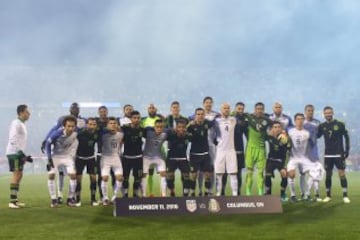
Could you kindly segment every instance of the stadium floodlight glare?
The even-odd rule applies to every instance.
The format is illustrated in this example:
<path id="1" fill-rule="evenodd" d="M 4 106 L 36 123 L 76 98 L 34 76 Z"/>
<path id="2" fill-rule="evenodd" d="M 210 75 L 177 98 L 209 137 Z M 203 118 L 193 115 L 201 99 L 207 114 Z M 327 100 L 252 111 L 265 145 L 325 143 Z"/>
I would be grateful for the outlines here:
<path id="1" fill-rule="evenodd" d="M 79 106 L 82 108 L 97 108 L 101 106 L 105 106 L 109 108 L 120 108 L 121 106 L 122 105 L 118 102 L 78 102 Z M 63 102 L 62 105 L 62 107 L 67 108 L 69 108 L 73 102 Z"/>

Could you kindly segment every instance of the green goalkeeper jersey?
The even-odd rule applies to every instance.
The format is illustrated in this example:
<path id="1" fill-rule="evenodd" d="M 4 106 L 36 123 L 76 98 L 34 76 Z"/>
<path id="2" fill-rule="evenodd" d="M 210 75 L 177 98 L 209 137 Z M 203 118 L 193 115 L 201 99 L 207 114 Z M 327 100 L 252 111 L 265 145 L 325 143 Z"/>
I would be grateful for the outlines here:
<path id="1" fill-rule="evenodd" d="M 270 127 L 271 120 L 265 116 L 258 117 L 253 114 L 246 114 L 246 116 L 248 123 L 248 143 L 247 141 L 248 146 L 254 147 L 263 148 L 265 147 L 265 143 L 267 136 L 267 132 L 269 125 Z"/>

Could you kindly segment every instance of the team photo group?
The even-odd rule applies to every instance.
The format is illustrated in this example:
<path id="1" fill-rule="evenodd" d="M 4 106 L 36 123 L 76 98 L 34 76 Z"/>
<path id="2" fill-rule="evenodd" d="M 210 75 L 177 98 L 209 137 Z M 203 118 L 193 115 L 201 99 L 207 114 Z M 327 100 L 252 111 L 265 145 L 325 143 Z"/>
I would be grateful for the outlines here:
<path id="1" fill-rule="evenodd" d="M 299 201 L 331 202 L 332 175 L 336 168 L 340 181 L 344 203 L 350 203 L 345 169 L 350 147 L 349 135 L 344 123 L 334 118 L 334 109 L 329 105 L 322 109 L 324 121 L 314 119 L 315 106 L 309 104 L 293 116 L 285 115 L 281 102 L 275 102 L 272 106 L 272 113 L 266 113 L 264 103 L 260 102 L 256 103 L 252 110 L 245 111 L 245 105 L 242 101 L 235 104 L 223 103 L 219 106 L 219 112 L 215 111 L 212 97 L 204 97 L 202 107 L 196 108 L 191 116 L 183 116 L 180 112 L 180 104 L 177 100 L 170 104 L 170 114 L 160 114 L 154 104 L 148 104 L 147 114 L 142 114 L 129 104 L 123 105 L 123 117 L 108 117 L 108 106 L 99 106 L 98 116 L 85 118 L 80 116 L 80 107 L 78 103 L 71 104 L 69 114 L 59 118 L 57 124 L 44 134 L 44 141 L 40 144 L 42 152 L 46 154 L 48 177 L 47 184 L 50 197 L 50 207 L 56 208 L 63 203 L 70 207 L 79 207 L 85 204 L 94 206 L 103 205 L 111 205 L 117 197 L 127 197 L 226 196 L 280 194 L 281 201 L 295 203 Z M 24 207 L 25 203 L 21 202 L 18 197 L 24 166 L 28 162 L 36 161 L 26 153 L 27 133 L 26 121 L 30 119 L 30 110 L 27 105 L 18 105 L 17 110 L 17 118 L 11 122 L 6 153 L 11 174 L 9 208 L 15 209 Z M 90 196 L 89 201 L 83 201 L 81 194 L 89 189 L 82 186 L 82 176 L 85 172 L 89 176 Z M 277 174 L 280 179 L 280 193 L 272 192 L 272 180 Z M 320 138 L 324 139 L 324 152 L 321 160 L 317 142 Z M 65 202 L 63 192 L 64 182 L 68 178 L 70 183 Z M 320 186 L 325 183 L 326 193 L 320 193 Z M 175 184 L 177 169 L 182 173 Z M 154 188 L 154 182 L 159 183 L 159 188 Z M 228 183 L 230 191 L 226 191 Z"/>

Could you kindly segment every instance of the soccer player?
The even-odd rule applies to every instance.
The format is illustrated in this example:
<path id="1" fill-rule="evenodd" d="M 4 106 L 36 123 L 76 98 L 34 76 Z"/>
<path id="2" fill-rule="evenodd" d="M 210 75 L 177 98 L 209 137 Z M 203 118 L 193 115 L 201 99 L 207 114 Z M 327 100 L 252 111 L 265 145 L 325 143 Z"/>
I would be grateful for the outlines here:
<path id="1" fill-rule="evenodd" d="M 155 121 L 153 128 L 149 127 L 146 128 L 144 134 L 145 141 L 145 145 L 143 155 L 144 155 L 143 160 L 142 192 L 143 197 L 148 196 L 146 195 L 147 189 L 147 182 L 146 177 L 149 172 L 150 167 L 152 169 L 156 168 L 160 175 L 160 184 L 161 196 L 164 197 L 166 196 L 166 164 L 163 158 L 161 150 L 163 144 L 167 137 L 167 135 L 164 131 L 164 125 L 163 120 L 159 119 Z"/>
<path id="2" fill-rule="evenodd" d="M 131 114 L 133 111 L 134 110 L 132 105 L 128 104 L 125 104 L 123 107 L 123 117 L 120 117 L 118 120 L 120 126 L 122 126 L 126 125 L 131 124 Z"/>
<path id="3" fill-rule="evenodd" d="M 75 163 L 77 179 L 76 192 L 76 206 L 81 206 L 82 175 L 85 167 L 90 178 L 90 189 L 91 197 L 90 201 L 92 206 L 98 206 L 95 195 L 96 193 L 96 163 L 95 144 L 98 142 L 99 134 L 97 130 L 97 123 L 95 118 L 87 118 L 87 126 L 79 131 L 77 137 L 79 144 L 77 149 Z"/>
<path id="4" fill-rule="evenodd" d="M 26 161 L 32 162 L 31 156 L 26 156 L 24 152 L 26 147 L 27 137 L 27 129 L 25 123 L 30 117 L 30 112 L 28 109 L 27 105 L 17 105 L 17 119 L 13 120 L 10 125 L 9 132 L 9 137 L 8 144 L 6 150 L 6 155 L 8 159 L 9 167 L 11 173 L 12 171 L 12 177 L 10 183 L 10 197 L 9 208 L 16 209 L 20 208 L 25 206 L 25 204 L 18 201 L 18 193 L 21 180 L 23 175 L 23 171 L 24 165 Z"/>
<path id="5" fill-rule="evenodd" d="M 320 162 L 319 152 L 318 151 L 317 138 L 318 128 L 320 124 L 319 120 L 314 118 L 314 113 L 315 109 L 313 105 L 309 104 L 305 106 L 305 114 L 304 129 L 308 130 L 310 134 L 310 136 L 312 143 L 309 147 L 309 157 L 312 162 L 314 162 L 314 166 L 313 169 L 315 172 L 315 169 L 321 169 L 317 171 L 321 171 L 323 167 L 322 166 Z M 309 177 L 310 185 L 314 186 L 315 195 L 315 199 L 317 202 L 321 202 L 323 200 L 320 198 L 319 187 L 319 180 L 315 179 L 311 179 Z M 300 186 L 304 185 L 303 184 L 304 179 L 304 175 L 300 173 Z M 312 178 L 311 176 L 312 171 L 310 171 L 308 175 Z M 308 190 L 312 189 L 309 187 L 309 182 L 308 184 Z M 302 187 L 302 192 L 304 189 L 304 187 Z M 321 174 L 320 176 L 317 177 L 321 177 Z M 313 181 L 313 183 L 310 182 Z"/>
<path id="6" fill-rule="evenodd" d="M 85 127 L 86 125 L 86 119 L 80 116 L 80 108 L 78 103 L 75 102 L 70 105 L 70 110 L 69 108 L 70 115 L 75 117 L 77 121 L 76 129 L 81 129 Z M 57 181 L 58 187 L 58 201 L 61 205 L 63 201 L 63 196 L 64 178 L 66 174 L 66 169 L 61 165 L 58 170 L 59 176 L 58 183 Z M 51 129 L 48 133 L 45 139 L 42 143 L 41 150 L 44 154 L 45 150 L 46 142 L 49 137 L 52 133 L 53 132 L 63 127 L 63 119 L 69 115 L 64 115 L 59 118 L 56 125 L 53 127 Z"/>
<path id="7" fill-rule="evenodd" d="M 189 123 L 187 130 L 191 136 L 190 158 L 191 174 L 191 180 L 192 180 L 190 192 L 190 196 L 195 196 L 196 181 L 198 172 L 204 172 L 205 176 L 205 195 L 207 196 L 212 193 L 211 184 L 211 177 L 213 174 L 213 166 L 211 165 L 209 153 L 208 130 L 214 126 L 214 121 L 210 121 L 205 119 L 205 110 L 201 108 L 197 108 L 195 111 L 195 119 Z"/>
<path id="8" fill-rule="evenodd" d="M 186 128 L 187 122 L 185 119 L 179 119 L 176 123 L 175 129 L 169 129 L 167 139 L 168 143 L 167 166 L 167 186 L 170 191 L 170 196 L 175 196 L 175 173 L 176 169 L 180 169 L 182 178 L 183 186 L 183 195 L 188 197 L 191 182 L 190 181 L 190 168 L 189 163 L 187 159 L 187 152 L 188 144 L 190 140 L 191 136 L 186 132 Z"/>
<path id="9" fill-rule="evenodd" d="M 101 152 L 102 154 L 100 162 L 101 170 L 102 181 L 101 185 L 103 196 L 102 202 L 104 206 L 109 205 L 108 190 L 108 180 L 111 168 L 113 170 L 116 180 L 115 185 L 113 185 L 114 191 L 110 202 L 114 202 L 115 198 L 118 197 L 118 194 L 122 186 L 123 176 L 123 169 L 122 164 L 120 158 L 120 154 L 121 146 L 124 134 L 121 131 L 120 133 L 117 119 L 113 117 L 109 117 L 107 127 L 101 134 L 100 140 L 101 142 Z"/>
<path id="10" fill-rule="evenodd" d="M 326 121 L 320 124 L 317 136 L 319 137 L 324 136 L 325 144 L 325 149 L 324 162 L 326 174 L 326 178 L 325 182 L 326 188 L 326 192 L 327 196 L 322 200 L 325 202 L 329 202 L 331 198 L 332 172 L 335 165 L 338 170 L 341 185 L 343 192 L 343 199 L 344 203 L 350 203 L 350 200 L 348 196 L 348 185 L 345 173 L 345 169 L 346 165 L 345 160 L 349 157 L 350 145 L 349 135 L 344 123 L 337 120 L 333 118 L 334 112 L 332 107 L 327 106 L 323 108 L 323 113 Z M 345 147 L 344 144 L 344 139 L 345 141 Z"/>
<path id="11" fill-rule="evenodd" d="M 248 125 L 247 120 L 244 113 L 245 111 L 245 104 L 242 102 L 238 102 L 235 106 L 235 110 L 232 115 L 234 115 L 237 121 L 237 123 L 235 127 L 235 134 L 234 139 L 235 147 L 237 158 L 237 162 L 238 170 L 237 174 L 238 186 L 238 195 L 242 194 L 241 193 L 242 179 L 242 170 L 245 166 L 244 143 L 244 135 L 247 139 Z M 223 184 L 221 194 L 223 197 L 225 194 L 225 192 L 227 180 L 227 176 L 226 172 L 223 176 L 222 183 Z"/>
<path id="12" fill-rule="evenodd" d="M 292 144 L 289 161 L 287 165 L 288 177 L 288 181 L 291 194 L 291 199 L 290 197 L 291 202 L 297 202 L 296 194 L 295 189 L 295 172 L 297 168 L 303 170 L 301 171 L 305 174 L 314 166 L 308 157 L 308 149 L 311 144 L 310 132 L 304 129 L 304 123 L 305 117 L 303 113 L 298 113 L 294 115 L 295 127 L 289 130 L 288 134 L 291 140 Z M 305 196 L 305 200 L 310 201 L 310 196 Z"/>
<path id="13" fill-rule="evenodd" d="M 280 192 L 281 200 L 285 202 L 289 200 L 285 192 L 287 185 L 287 172 L 286 167 L 288 160 L 291 147 L 291 142 L 286 133 L 283 133 L 283 129 L 281 123 L 278 121 L 273 121 L 271 125 L 270 131 L 270 135 L 269 135 L 267 140 L 269 144 L 269 149 L 268 158 L 266 163 L 265 186 L 265 194 L 270 195 L 272 192 L 272 182 L 271 178 L 274 178 L 274 170 L 278 170 L 281 176 L 281 185 Z"/>
<path id="14" fill-rule="evenodd" d="M 71 207 L 77 206 L 74 199 L 75 195 L 76 183 L 76 176 L 74 159 L 75 157 L 78 144 L 76 128 L 76 118 L 73 116 L 66 116 L 63 120 L 63 127 L 51 133 L 46 143 L 46 151 L 48 158 L 48 187 L 51 199 L 51 207 L 57 207 L 58 201 L 56 194 L 55 177 L 55 172 L 59 170 L 59 166 L 64 166 L 67 172 L 70 179 L 69 189 L 69 193 L 67 201 L 67 205 Z M 52 153 L 51 149 L 52 144 L 54 147 Z"/>
<path id="15" fill-rule="evenodd" d="M 257 171 L 257 189 L 258 195 L 264 195 L 264 173 L 266 160 L 266 156 L 265 143 L 267 136 L 267 131 L 272 121 L 264 115 L 265 105 L 261 102 L 255 103 L 255 109 L 253 114 L 245 114 L 245 116 L 248 120 L 248 139 L 245 156 L 245 165 L 247 170 L 246 177 L 246 195 L 252 195 L 253 174 L 255 166 Z"/>
<path id="16" fill-rule="evenodd" d="M 133 111 L 131 114 L 131 124 L 122 126 L 121 128 L 124 134 L 123 142 L 124 144 L 124 149 L 122 161 L 124 179 L 122 189 L 124 197 L 128 197 L 129 179 L 131 169 L 132 170 L 134 179 L 133 188 L 133 197 L 140 197 L 141 195 L 140 188 L 143 171 L 143 155 L 142 146 L 143 142 L 144 130 L 140 125 L 140 113 L 137 111 Z"/>
<path id="17" fill-rule="evenodd" d="M 164 118 L 159 114 L 157 114 L 157 109 L 155 105 L 153 104 L 149 104 L 148 109 L 148 116 L 141 119 L 141 127 L 145 128 L 150 127 L 154 127 L 155 121 Z M 153 181 L 154 169 L 151 165 L 150 168 L 147 174 L 148 177 L 147 182 L 148 180 L 147 185 L 149 188 L 149 196 L 152 197 L 154 196 L 153 191 Z"/>
<path id="18" fill-rule="evenodd" d="M 282 129 L 287 130 L 288 130 L 294 126 L 291 119 L 292 118 L 285 114 L 283 114 L 283 110 L 282 105 L 280 102 L 275 102 L 273 106 L 273 113 L 269 115 L 270 120 L 274 121 L 278 121 L 281 123 L 282 127 Z"/>
<path id="19" fill-rule="evenodd" d="M 165 127 L 168 128 L 173 128 L 175 129 L 177 122 L 181 119 L 187 122 L 188 124 L 188 119 L 180 114 L 180 103 L 177 101 L 173 101 L 170 108 L 171 114 L 166 117 L 165 122 Z"/>
<path id="20" fill-rule="evenodd" d="M 215 118 L 215 126 L 214 128 L 216 133 L 217 147 L 216 155 L 214 163 L 214 169 L 216 176 L 216 189 L 216 195 L 220 197 L 223 186 L 222 182 L 223 174 L 225 173 L 229 174 L 230 178 L 230 184 L 232 191 L 233 196 L 238 196 L 238 185 L 237 174 L 238 170 L 236 154 L 234 141 L 235 135 L 235 127 L 237 123 L 236 117 L 230 116 L 230 105 L 227 103 L 223 103 L 221 106 L 221 117 Z"/>

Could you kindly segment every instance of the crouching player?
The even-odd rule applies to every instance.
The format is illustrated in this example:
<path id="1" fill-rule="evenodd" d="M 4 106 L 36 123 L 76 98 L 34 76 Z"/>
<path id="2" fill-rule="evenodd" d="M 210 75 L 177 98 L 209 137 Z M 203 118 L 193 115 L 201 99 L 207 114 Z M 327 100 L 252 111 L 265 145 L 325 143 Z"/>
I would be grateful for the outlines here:
<path id="1" fill-rule="evenodd" d="M 77 132 L 75 130 L 77 121 L 75 117 L 71 116 L 65 116 L 62 123 L 64 128 L 59 129 L 51 133 L 49 137 L 46 142 L 46 151 L 48 158 L 48 189 L 50 194 L 51 200 L 51 207 L 57 207 L 58 203 L 56 194 L 55 173 L 59 170 L 59 166 L 63 166 L 66 168 L 68 175 L 70 179 L 68 199 L 67 200 L 67 205 L 71 207 L 76 206 L 74 196 L 75 198 L 76 179 L 75 164 L 74 159 L 78 144 L 77 136 Z M 53 144 L 53 152 L 50 150 Z"/>
<path id="2" fill-rule="evenodd" d="M 271 125 L 270 131 L 270 135 L 269 135 L 267 140 L 269 144 L 269 152 L 266 164 L 265 189 L 265 194 L 269 196 L 272 192 L 272 182 L 271 178 L 274 178 L 274 170 L 278 170 L 281 176 L 281 181 L 280 192 L 281 200 L 284 202 L 288 201 L 288 198 L 286 194 L 287 180 L 287 176 L 286 165 L 288 160 L 291 147 L 291 142 L 288 137 L 286 133 L 283 132 L 282 126 L 279 121 L 273 121 Z"/>
<path id="3" fill-rule="evenodd" d="M 183 196 L 188 196 L 191 182 L 190 181 L 190 167 L 189 163 L 187 159 L 187 149 L 190 137 L 190 136 L 186 131 L 186 127 L 187 121 L 184 119 L 180 119 L 176 121 L 176 125 L 175 130 L 171 130 L 168 134 L 167 138 L 168 144 L 168 150 L 167 173 L 167 186 L 170 191 L 170 196 L 175 197 L 175 170 L 180 169 L 183 181 Z"/>
<path id="4" fill-rule="evenodd" d="M 102 154 L 100 162 L 102 180 L 101 185 L 103 196 L 102 202 L 104 206 L 109 205 L 110 203 L 108 196 L 108 181 L 111 168 L 115 175 L 116 182 L 115 183 L 113 195 L 110 201 L 113 202 L 117 196 L 122 186 L 123 176 L 123 169 L 122 164 L 120 158 L 120 151 L 123 138 L 124 134 L 120 132 L 117 120 L 113 116 L 108 118 L 107 128 L 101 134 L 100 140 L 101 142 L 101 150 Z"/>

